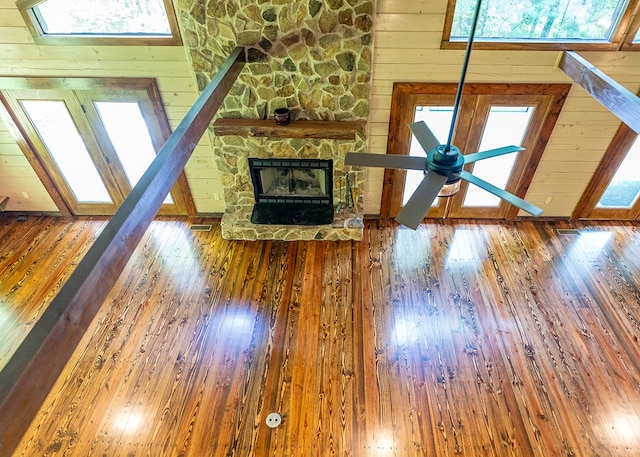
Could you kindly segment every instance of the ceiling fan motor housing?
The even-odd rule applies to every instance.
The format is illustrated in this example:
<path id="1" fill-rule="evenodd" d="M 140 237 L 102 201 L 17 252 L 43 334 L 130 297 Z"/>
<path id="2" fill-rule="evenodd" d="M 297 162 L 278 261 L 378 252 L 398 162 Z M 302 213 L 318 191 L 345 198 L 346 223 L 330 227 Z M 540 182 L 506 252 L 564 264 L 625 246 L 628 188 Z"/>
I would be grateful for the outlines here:
<path id="1" fill-rule="evenodd" d="M 446 185 L 452 184 L 460 180 L 459 174 L 464 166 L 464 157 L 456 146 L 451 145 L 447 151 L 446 149 L 446 145 L 440 145 L 427 153 L 427 170 L 431 170 L 448 178 Z"/>

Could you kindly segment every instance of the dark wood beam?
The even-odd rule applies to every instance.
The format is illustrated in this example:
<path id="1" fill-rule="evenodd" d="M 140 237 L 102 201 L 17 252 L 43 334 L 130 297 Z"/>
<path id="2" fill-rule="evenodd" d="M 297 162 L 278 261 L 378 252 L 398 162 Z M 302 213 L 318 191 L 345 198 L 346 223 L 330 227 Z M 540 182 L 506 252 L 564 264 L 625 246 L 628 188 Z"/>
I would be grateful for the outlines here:
<path id="1" fill-rule="evenodd" d="M 559 63 L 559 68 L 563 71 L 622 121 L 640 135 L 640 98 L 573 51 L 565 51 Z"/>
<path id="2" fill-rule="evenodd" d="M 0 455 L 11 455 L 15 449 L 106 298 L 179 175 L 237 77 L 245 63 L 245 52 L 243 48 L 236 48 L 168 139 L 148 169 L 126 199 L 25 339 L 0 373 Z"/>

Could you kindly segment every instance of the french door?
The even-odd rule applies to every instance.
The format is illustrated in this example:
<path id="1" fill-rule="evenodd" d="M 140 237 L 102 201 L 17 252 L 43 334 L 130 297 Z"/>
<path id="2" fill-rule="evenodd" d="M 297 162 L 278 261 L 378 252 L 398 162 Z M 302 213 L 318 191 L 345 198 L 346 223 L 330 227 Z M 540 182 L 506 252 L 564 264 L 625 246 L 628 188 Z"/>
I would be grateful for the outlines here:
<path id="1" fill-rule="evenodd" d="M 500 156 L 466 165 L 466 170 L 495 185 L 519 196 L 524 197 L 568 90 L 568 85 L 534 85 L 467 84 L 462 99 L 458 121 L 452 142 L 464 154 L 510 145 L 523 146 L 525 150 L 517 153 Z M 406 126 L 411 122 L 424 120 L 440 142 L 444 145 L 448 137 L 456 88 L 455 84 L 402 84 L 394 85 L 394 97 L 388 147 L 388 153 L 407 154 L 421 156 L 426 155 Z M 475 185 L 462 181 L 460 191 L 450 198 L 437 198 L 426 217 L 481 218 L 514 219 L 519 210 Z M 381 211 L 383 217 L 395 217 L 422 178 L 422 171 L 385 170 L 385 183 L 393 183 L 384 187 Z"/>
<path id="2" fill-rule="evenodd" d="M 640 157 L 640 137 L 630 128 L 624 124 L 621 124 L 590 182 L 584 192 L 572 215 L 572 219 L 635 220 L 640 217 Z"/>
<path id="3" fill-rule="evenodd" d="M 170 133 L 162 110 L 149 95 L 148 88 L 124 87 L 105 87 L 89 90 L 67 90 L 54 88 L 38 89 L 11 89 L 2 92 L 6 107 L 28 140 L 32 154 L 30 158 L 46 176 L 41 176 L 44 182 L 53 183 L 48 187 L 49 193 L 56 193 L 72 215 L 109 215 L 114 213 L 144 173 Z M 189 214 L 192 204 L 185 178 L 182 178 L 166 198 L 160 210 L 161 214 Z"/>

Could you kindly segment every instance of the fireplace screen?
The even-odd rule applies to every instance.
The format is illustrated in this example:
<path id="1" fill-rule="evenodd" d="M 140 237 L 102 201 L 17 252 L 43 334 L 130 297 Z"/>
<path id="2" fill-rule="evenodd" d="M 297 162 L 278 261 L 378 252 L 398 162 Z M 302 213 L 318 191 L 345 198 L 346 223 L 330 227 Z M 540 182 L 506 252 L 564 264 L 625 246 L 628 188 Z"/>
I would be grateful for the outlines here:
<path id="1" fill-rule="evenodd" d="M 326 196 L 326 186 L 324 182 L 324 170 L 318 169 L 276 168 L 265 168 L 260 170 L 260 178 L 265 196 L 302 196 L 319 197 Z"/>
<path id="2" fill-rule="evenodd" d="M 333 173 L 331 160 L 281 159 L 262 159 L 250 158 L 249 163 L 251 176 L 254 187 L 254 194 L 256 203 L 252 215 L 252 222 L 262 224 L 287 224 L 310 225 L 327 224 L 333 222 Z"/>

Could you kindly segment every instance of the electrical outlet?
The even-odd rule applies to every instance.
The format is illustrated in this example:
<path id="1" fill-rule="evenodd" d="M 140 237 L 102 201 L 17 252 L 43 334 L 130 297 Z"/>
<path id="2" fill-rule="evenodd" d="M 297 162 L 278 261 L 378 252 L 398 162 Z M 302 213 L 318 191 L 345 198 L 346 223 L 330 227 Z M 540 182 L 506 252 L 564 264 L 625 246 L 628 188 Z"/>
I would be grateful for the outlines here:
<path id="1" fill-rule="evenodd" d="M 280 414 L 274 412 L 269 414 L 266 419 L 266 425 L 270 428 L 274 428 L 278 427 L 281 423 L 282 419 Z"/>
<path id="2" fill-rule="evenodd" d="M 215 200 L 220 200 L 220 194 L 218 193 L 214 193 L 213 196 Z"/>
<path id="3" fill-rule="evenodd" d="M 30 199 L 30 195 L 25 191 L 22 191 L 22 196 L 26 199 Z"/>
<path id="4" fill-rule="evenodd" d="M 552 201 L 552 197 L 547 197 L 544 202 L 546 204 L 550 204 Z"/>

